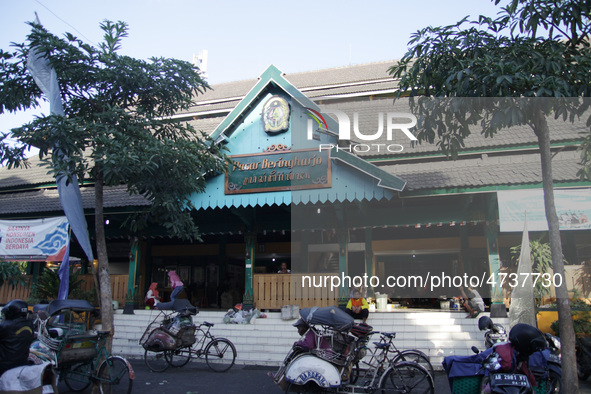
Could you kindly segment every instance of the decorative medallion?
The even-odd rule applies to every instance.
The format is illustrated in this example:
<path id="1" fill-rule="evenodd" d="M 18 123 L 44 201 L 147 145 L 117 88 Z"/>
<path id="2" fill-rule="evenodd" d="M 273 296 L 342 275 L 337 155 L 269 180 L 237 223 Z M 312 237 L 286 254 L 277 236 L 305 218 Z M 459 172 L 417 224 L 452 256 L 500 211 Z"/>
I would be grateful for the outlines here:
<path id="1" fill-rule="evenodd" d="M 289 104 L 285 98 L 276 95 L 271 97 L 263 106 L 262 119 L 265 132 L 270 135 L 275 135 L 287 131 L 289 127 L 290 109 Z"/>

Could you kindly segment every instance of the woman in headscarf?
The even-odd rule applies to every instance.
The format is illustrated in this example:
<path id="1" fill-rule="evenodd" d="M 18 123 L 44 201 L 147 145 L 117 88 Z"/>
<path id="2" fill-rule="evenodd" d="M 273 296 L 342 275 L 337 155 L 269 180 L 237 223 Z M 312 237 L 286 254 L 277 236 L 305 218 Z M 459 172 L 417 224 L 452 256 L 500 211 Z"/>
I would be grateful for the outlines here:
<path id="1" fill-rule="evenodd" d="M 157 289 L 157 282 L 152 282 L 146 294 L 144 302 L 145 302 L 145 305 L 150 307 L 150 309 L 154 309 L 154 307 L 158 304 L 160 300 L 159 293 Z"/>
<path id="2" fill-rule="evenodd" d="M 172 270 L 168 272 L 168 274 L 173 290 L 170 297 L 171 301 L 173 301 L 177 299 L 179 294 L 181 293 L 184 288 L 183 282 L 182 282 L 177 273 L 173 270 Z"/>

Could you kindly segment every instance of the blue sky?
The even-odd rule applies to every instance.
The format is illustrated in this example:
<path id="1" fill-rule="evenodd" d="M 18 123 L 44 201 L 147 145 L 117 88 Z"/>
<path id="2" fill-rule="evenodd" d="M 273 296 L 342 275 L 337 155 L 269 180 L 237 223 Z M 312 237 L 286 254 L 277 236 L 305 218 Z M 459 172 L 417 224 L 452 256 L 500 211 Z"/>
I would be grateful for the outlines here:
<path id="1" fill-rule="evenodd" d="M 103 40 L 99 24 L 105 19 L 126 21 L 129 25 L 129 37 L 124 40 L 121 53 L 138 58 L 166 57 L 192 61 L 193 55 L 204 49 L 208 51 L 208 80 L 210 84 L 256 78 L 270 63 L 288 73 L 397 59 L 404 55 L 410 35 L 424 26 L 452 24 L 468 14 L 474 17 L 481 14 L 493 16 L 500 10 L 489 0 L 419 0 L 409 1 L 391 0 L 361 1 L 335 0 L 261 1 L 119 0 L 0 0 L 0 48 L 7 50 L 11 42 L 23 42 L 30 29 L 24 22 L 34 20 L 35 11 L 47 29 L 59 36 L 68 31 L 88 42 L 96 44 Z M 0 116 L 0 132 L 5 132 L 31 119 L 32 114 L 7 115 Z"/>

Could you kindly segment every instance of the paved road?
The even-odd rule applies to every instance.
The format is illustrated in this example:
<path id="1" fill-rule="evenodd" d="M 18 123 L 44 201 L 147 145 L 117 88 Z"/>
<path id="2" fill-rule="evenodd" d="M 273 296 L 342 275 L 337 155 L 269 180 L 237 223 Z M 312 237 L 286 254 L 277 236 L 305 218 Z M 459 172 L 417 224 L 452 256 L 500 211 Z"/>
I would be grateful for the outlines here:
<path id="1" fill-rule="evenodd" d="M 266 373 L 270 371 L 274 372 L 277 368 L 271 367 L 236 365 L 226 373 L 216 373 L 211 371 L 205 363 L 193 362 L 181 368 L 170 368 L 162 373 L 153 373 L 145 365 L 142 360 L 130 360 L 136 374 L 136 379 L 133 385 L 133 393 L 142 394 L 208 394 L 212 393 L 233 394 L 259 394 L 274 393 L 278 394 L 282 392 L 271 380 Z M 435 393 L 440 394 L 451 394 L 444 372 L 436 372 L 435 383 Z M 588 382 L 580 382 L 582 394 L 591 394 L 591 377 Z M 59 393 L 72 393 L 62 381 L 59 386 Z"/>
<path id="2" fill-rule="evenodd" d="M 216 373 L 211 371 L 204 362 L 192 362 L 181 368 L 170 368 L 162 373 L 153 373 L 147 368 L 142 360 L 130 360 L 136 374 L 136 378 L 133 385 L 133 393 L 144 394 L 208 394 L 213 393 L 234 394 L 259 394 L 274 393 L 278 394 L 282 392 L 267 375 L 268 372 L 275 372 L 277 368 L 271 367 L 236 365 L 225 373 Z M 447 394 L 451 393 L 444 373 L 438 373 L 436 379 L 436 393 Z M 58 388 L 60 393 L 72 393 L 62 381 Z M 90 388 L 86 391 L 90 394 Z"/>

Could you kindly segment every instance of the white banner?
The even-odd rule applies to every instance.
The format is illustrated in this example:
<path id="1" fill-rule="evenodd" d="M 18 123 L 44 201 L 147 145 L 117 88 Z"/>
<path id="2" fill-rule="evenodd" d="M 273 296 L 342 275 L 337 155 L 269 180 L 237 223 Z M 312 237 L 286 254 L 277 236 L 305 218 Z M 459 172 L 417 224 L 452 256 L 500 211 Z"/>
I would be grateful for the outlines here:
<path id="1" fill-rule="evenodd" d="M 500 232 L 522 232 L 524 225 L 525 213 L 527 213 L 528 230 L 533 231 L 549 231 L 545 211 L 543 189 L 524 189 L 526 190 L 502 191 L 497 192 L 499 208 Z M 591 189 L 554 189 L 556 211 L 559 219 L 560 230 L 586 230 L 591 229 Z"/>
<path id="2" fill-rule="evenodd" d="M 68 240 L 68 231 L 69 225 L 66 217 L 51 218 L 30 220 L 0 220 L 0 258 L 9 259 L 17 259 L 20 257 L 24 259 L 45 259 L 51 256 L 57 255 L 63 249 L 65 250 Z"/>

